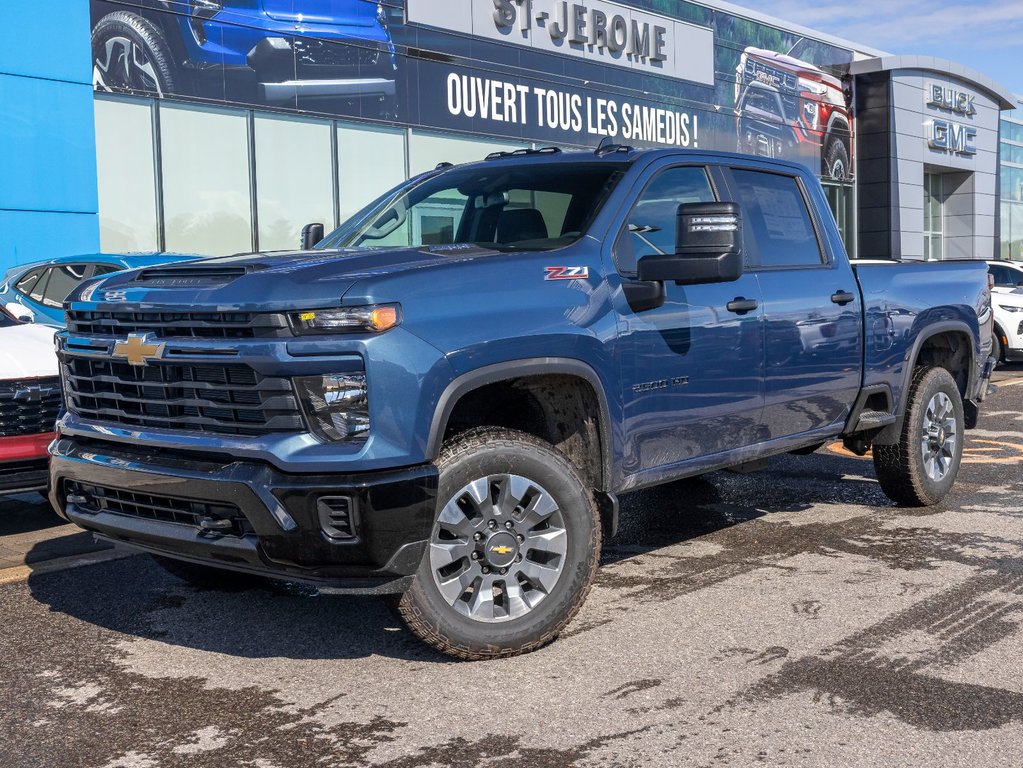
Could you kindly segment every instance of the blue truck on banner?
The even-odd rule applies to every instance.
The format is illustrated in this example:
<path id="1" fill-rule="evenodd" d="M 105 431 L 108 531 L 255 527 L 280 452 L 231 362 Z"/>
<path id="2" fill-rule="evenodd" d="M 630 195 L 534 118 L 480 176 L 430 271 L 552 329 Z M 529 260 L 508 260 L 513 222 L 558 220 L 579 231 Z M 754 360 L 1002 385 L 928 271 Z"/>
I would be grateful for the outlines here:
<path id="1" fill-rule="evenodd" d="M 97 90 L 390 123 L 551 144 L 593 146 L 603 138 L 635 145 L 728 150 L 801 162 L 824 178 L 846 181 L 852 178 L 854 123 L 846 77 L 852 51 L 688 2 L 653 2 L 630 5 L 599 0 L 573 4 L 548 0 L 191 0 L 92 0 L 94 86 Z"/>

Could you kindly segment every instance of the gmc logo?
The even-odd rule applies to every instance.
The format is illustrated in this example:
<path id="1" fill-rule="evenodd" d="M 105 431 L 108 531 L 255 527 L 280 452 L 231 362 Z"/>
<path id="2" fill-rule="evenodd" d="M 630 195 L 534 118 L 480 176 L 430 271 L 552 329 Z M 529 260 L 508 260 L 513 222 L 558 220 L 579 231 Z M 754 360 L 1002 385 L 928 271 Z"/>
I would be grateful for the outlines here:
<path id="1" fill-rule="evenodd" d="M 944 120 L 934 120 L 929 123 L 928 143 L 931 148 L 952 154 L 974 155 L 978 152 L 975 145 L 977 134 L 977 129 Z"/>

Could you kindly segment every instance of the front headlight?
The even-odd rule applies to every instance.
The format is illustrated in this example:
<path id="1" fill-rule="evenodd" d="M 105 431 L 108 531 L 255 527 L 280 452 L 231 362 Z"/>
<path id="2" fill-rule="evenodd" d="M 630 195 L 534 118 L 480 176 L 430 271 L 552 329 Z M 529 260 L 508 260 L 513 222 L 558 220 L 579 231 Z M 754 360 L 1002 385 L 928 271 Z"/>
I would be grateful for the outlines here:
<path id="1" fill-rule="evenodd" d="M 296 383 L 312 430 L 322 438 L 331 441 L 352 441 L 365 440 L 368 435 L 370 424 L 368 405 L 367 379 L 365 373 L 345 373 L 296 378 Z"/>
<path id="2" fill-rule="evenodd" d="M 827 92 L 827 86 L 818 81 L 808 79 L 800 77 L 802 78 L 798 78 L 798 87 L 802 90 L 818 96 L 824 96 Z"/>
<path id="3" fill-rule="evenodd" d="M 292 328 L 296 334 L 379 333 L 399 325 L 401 321 L 400 305 L 395 304 L 320 310 L 294 313 L 289 316 Z"/>
<path id="4" fill-rule="evenodd" d="M 1012 306 L 998 305 L 1000 309 L 1011 313 L 1015 313 L 1023 311 L 1023 307 L 1017 306 Z"/>

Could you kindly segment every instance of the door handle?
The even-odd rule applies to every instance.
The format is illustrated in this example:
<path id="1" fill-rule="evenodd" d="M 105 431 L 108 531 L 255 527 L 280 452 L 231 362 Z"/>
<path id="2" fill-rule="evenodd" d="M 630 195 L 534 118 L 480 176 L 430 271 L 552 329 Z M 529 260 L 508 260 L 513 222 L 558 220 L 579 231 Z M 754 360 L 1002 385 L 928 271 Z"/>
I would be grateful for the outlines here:
<path id="1" fill-rule="evenodd" d="M 738 297 L 726 305 L 727 310 L 736 314 L 743 315 L 756 310 L 759 305 L 757 301 L 743 298 L 744 297 Z"/>
<path id="2" fill-rule="evenodd" d="M 843 305 L 851 303 L 855 300 L 855 294 L 841 290 L 831 295 L 831 301 L 838 305 Z"/>

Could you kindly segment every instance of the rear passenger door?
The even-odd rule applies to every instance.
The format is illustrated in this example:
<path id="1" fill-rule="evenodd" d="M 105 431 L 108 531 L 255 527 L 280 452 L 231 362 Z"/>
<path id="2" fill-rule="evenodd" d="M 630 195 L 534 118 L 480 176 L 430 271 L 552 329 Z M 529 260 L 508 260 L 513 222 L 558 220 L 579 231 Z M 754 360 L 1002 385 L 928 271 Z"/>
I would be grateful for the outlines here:
<path id="1" fill-rule="evenodd" d="M 742 206 L 744 241 L 752 271 L 757 275 L 762 293 L 765 327 L 765 399 L 762 420 L 766 439 L 783 438 L 844 423 L 859 393 L 862 359 L 862 313 L 857 281 L 846 256 L 832 251 L 823 223 L 813 212 L 827 209 L 822 194 L 816 208 L 810 204 L 811 192 L 797 176 L 733 166 L 727 174 L 733 199 Z"/>

